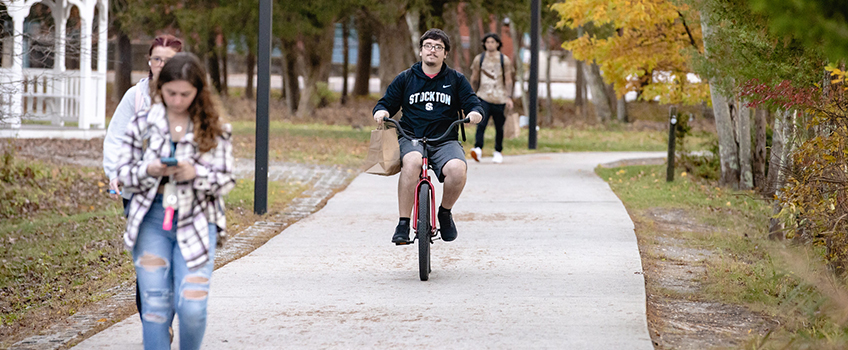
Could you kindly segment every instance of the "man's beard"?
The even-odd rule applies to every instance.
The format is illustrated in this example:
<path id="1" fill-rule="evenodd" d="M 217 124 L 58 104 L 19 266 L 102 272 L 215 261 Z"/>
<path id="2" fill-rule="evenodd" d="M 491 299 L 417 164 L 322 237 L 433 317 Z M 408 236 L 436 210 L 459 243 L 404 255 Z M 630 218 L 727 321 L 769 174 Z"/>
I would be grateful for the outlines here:
<path id="1" fill-rule="evenodd" d="M 435 62 L 430 62 L 426 61 L 423 63 L 430 67 L 436 67 L 437 65 L 437 63 Z"/>

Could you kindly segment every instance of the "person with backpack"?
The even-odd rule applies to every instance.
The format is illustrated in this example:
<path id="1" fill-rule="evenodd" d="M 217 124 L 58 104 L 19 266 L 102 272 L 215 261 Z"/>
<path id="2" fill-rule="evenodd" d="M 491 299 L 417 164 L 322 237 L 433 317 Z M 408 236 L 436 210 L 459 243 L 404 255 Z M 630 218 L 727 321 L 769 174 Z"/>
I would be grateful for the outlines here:
<path id="1" fill-rule="evenodd" d="M 449 36 L 441 29 L 430 29 L 420 37 L 419 44 L 421 61 L 399 74 L 387 88 L 386 92 L 373 109 L 373 119 L 382 126 L 384 117 L 391 117 L 402 108 L 404 112 L 399 124 L 410 136 L 436 138 L 443 134 L 459 116 L 461 110 L 475 125 L 483 118 L 480 103 L 469 83 L 463 75 L 452 69 L 444 62 L 451 48 Z M 453 241 L 457 236 L 457 230 L 452 218 L 451 209 L 459 197 L 466 183 L 467 168 L 464 151 L 455 133 L 439 144 L 428 144 L 429 161 L 439 181 L 444 183 L 442 200 L 437 214 L 442 240 Z M 409 244 L 410 216 L 414 202 L 415 188 L 422 165 L 423 146 L 400 137 L 401 170 L 398 187 L 399 222 L 391 241 L 397 245 Z"/>
<path id="2" fill-rule="evenodd" d="M 182 40 L 168 34 L 158 36 L 152 41 L 148 54 L 148 60 L 149 72 L 148 77 L 143 78 L 125 93 L 114 113 L 108 127 L 103 146 L 103 165 L 104 171 L 109 180 L 110 196 L 115 200 L 122 198 L 124 213 L 125 218 L 128 213 L 130 200 L 133 194 L 126 192 L 122 192 L 122 185 L 119 181 L 117 175 L 118 160 L 122 142 L 121 140 L 132 117 L 139 113 L 148 109 L 151 104 L 150 90 L 151 86 L 166 62 L 173 56 L 182 51 Z M 141 316 L 141 297 L 136 287 L 136 304 L 138 312 Z M 171 339 L 174 331 L 170 328 Z"/>
<path id="3" fill-rule="evenodd" d="M 212 100 L 204 66 L 194 54 L 178 53 L 165 64 L 155 81 L 150 108 L 132 117 L 122 141 L 117 170 L 118 178 L 125 192 L 133 193 L 129 206 L 126 231 L 123 236 L 126 247 L 131 251 L 141 295 L 144 349 L 169 349 L 168 333 L 175 314 L 179 317 L 179 349 L 199 349 L 206 330 L 208 299 L 216 249 L 226 237 L 226 225 L 224 197 L 234 186 L 231 126 L 223 122 Z"/>
<path id="4" fill-rule="evenodd" d="M 487 33 L 482 40 L 484 52 L 474 58 L 472 65 L 471 83 L 474 88 L 484 110 L 482 121 L 478 124 L 475 139 L 475 145 L 470 154 L 474 160 L 479 162 L 482 157 L 482 149 L 484 145 L 484 135 L 490 116 L 494 123 L 496 132 L 495 139 L 495 149 L 492 160 L 494 164 L 503 162 L 502 152 L 503 148 L 504 126 L 506 120 L 505 111 L 513 109 L 512 92 L 513 88 L 512 63 L 509 58 L 500 52 L 503 43 L 496 33 Z"/>

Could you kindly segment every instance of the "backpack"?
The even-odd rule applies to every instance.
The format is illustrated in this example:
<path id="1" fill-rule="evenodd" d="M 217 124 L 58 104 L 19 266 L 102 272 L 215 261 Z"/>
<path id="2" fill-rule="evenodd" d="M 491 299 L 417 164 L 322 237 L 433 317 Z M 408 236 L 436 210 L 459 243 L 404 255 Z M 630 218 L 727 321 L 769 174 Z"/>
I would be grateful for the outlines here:
<path id="1" fill-rule="evenodd" d="M 500 62 L 502 75 L 502 79 L 504 86 L 506 86 L 505 79 L 505 73 L 506 75 L 504 64 L 504 57 L 503 53 L 498 52 L 500 53 Z M 482 73 L 482 65 L 485 58 L 486 51 L 483 51 L 481 54 L 479 63 L 479 67 L 478 67 Z M 479 87 L 480 81 L 478 81 L 475 91 L 480 88 Z M 481 75 L 480 80 L 482 80 L 482 76 Z"/>

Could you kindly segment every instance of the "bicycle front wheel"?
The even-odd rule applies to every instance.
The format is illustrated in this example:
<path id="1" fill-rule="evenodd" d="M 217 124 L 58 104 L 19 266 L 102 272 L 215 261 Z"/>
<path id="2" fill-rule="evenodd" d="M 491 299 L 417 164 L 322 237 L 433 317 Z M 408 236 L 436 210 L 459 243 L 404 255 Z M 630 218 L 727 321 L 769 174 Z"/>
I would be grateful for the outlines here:
<path id="1" fill-rule="evenodd" d="M 417 235 L 419 255 L 419 273 L 421 281 L 428 281 L 430 270 L 430 263 L 431 225 L 431 207 L 430 209 L 431 191 L 429 184 L 425 183 L 420 186 L 418 193 L 418 212 L 416 213 L 417 221 Z"/>

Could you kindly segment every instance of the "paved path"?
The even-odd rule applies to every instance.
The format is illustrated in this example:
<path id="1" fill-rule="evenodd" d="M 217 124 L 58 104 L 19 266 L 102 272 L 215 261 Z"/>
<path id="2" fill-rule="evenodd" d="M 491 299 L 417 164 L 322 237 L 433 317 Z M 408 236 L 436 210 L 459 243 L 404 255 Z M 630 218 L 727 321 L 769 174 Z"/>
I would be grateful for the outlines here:
<path id="1" fill-rule="evenodd" d="M 469 165 L 469 183 L 454 211 L 460 234 L 456 242 L 437 241 L 433 247 L 433 271 L 429 282 L 418 281 L 416 247 L 396 247 L 388 243 L 396 221 L 396 179 L 361 174 L 344 191 L 335 195 L 324 208 L 296 223 L 252 253 L 215 271 L 204 349 L 429 348 L 452 349 L 504 349 L 527 348 L 580 349 L 653 349 L 646 325 L 644 280 L 632 222 L 620 201 L 593 172 L 595 165 L 625 158 L 658 157 L 659 153 L 573 153 L 508 156 L 502 165 L 491 164 L 489 159 Z M 141 349 L 141 328 L 138 316 L 132 316 L 80 344 L 76 349 Z"/>

